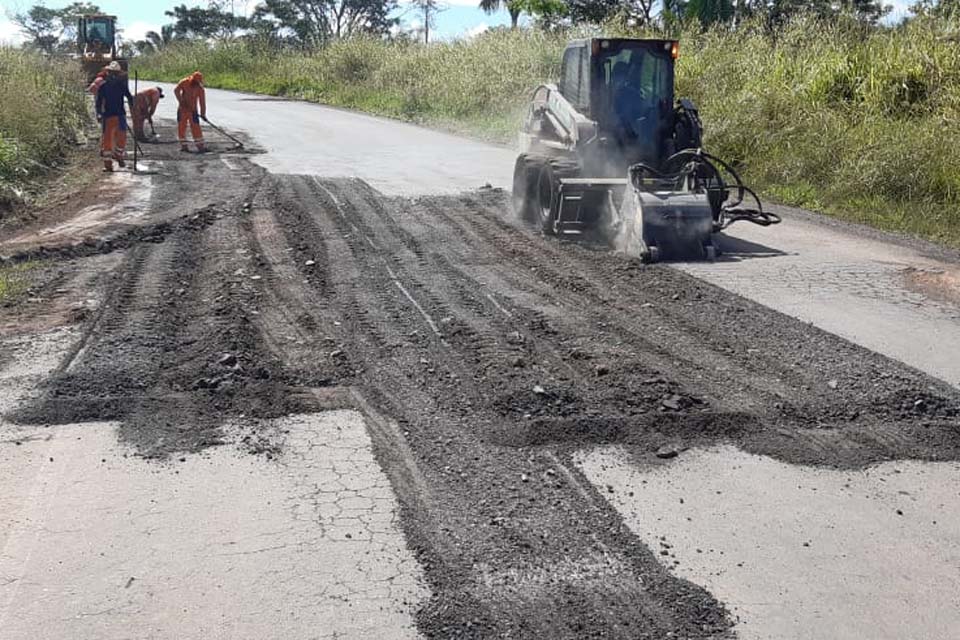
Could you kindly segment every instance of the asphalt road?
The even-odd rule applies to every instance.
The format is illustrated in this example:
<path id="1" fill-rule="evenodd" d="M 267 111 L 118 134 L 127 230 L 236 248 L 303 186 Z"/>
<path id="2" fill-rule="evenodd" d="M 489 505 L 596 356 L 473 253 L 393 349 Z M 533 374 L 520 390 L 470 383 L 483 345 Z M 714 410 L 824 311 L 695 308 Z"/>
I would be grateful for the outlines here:
<path id="1" fill-rule="evenodd" d="M 744 223 L 732 227 L 723 246 L 728 257 L 717 264 L 676 265 L 700 278 L 898 360 L 960 387 L 960 264 L 924 244 L 904 242 L 854 226 L 825 223 L 816 216 L 787 214 L 784 224 L 764 229 Z M 489 185 L 510 189 L 515 151 L 402 123 L 306 103 L 258 97 L 232 92 L 209 90 L 209 117 L 219 126 L 246 131 L 269 153 L 254 160 L 274 173 L 359 177 L 387 195 L 449 194 Z M 174 101 L 164 100 L 159 113 L 175 118 Z M 173 87 L 164 86 L 169 96 Z"/>
<path id="2" fill-rule="evenodd" d="M 0 636 L 12 638 L 504 638 L 728 638 L 731 626 L 739 638 L 949 638 L 960 621 L 960 523 L 957 519 L 960 395 L 957 391 L 956 267 L 937 250 L 796 213 L 775 229 L 734 228 L 720 263 L 642 267 L 603 251 L 543 237 L 512 217 L 504 192 L 512 166 L 512 151 L 408 125 L 313 105 L 209 91 L 210 117 L 265 153 L 231 153 L 229 142 L 208 128 L 210 155 L 180 154 L 173 139 L 171 99 L 161 105 L 160 140 L 146 146 L 145 172 L 120 172 L 0 243 L 0 255 L 40 259 L 30 292 L 0 310 Z"/>

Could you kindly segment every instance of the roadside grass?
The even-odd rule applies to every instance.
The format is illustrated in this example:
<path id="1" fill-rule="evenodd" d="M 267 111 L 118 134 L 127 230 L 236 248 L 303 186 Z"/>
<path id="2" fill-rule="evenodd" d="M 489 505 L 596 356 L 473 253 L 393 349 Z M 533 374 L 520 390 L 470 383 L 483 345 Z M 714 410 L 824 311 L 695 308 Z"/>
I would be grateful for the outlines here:
<path id="1" fill-rule="evenodd" d="M 25 291 L 29 285 L 29 272 L 37 267 L 39 263 L 33 262 L 26 262 L 8 266 L 0 266 L 0 304 L 7 302 Z"/>
<path id="2" fill-rule="evenodd" d="M 82 136 L 83 128 L 90 123 L 90 111 L 79 66 L 64 58 L 47 57 L 20 49 L 0 46 L 0 218 L 4 209 L 21 200 L 35 181 L 61 162 Z"/>
<path id="3" fill-rule="evenodd" d="M 681 27 L 676 35 L 682 42 L 677 74 L 677 95 L 693 98 L 706 125 L 706 147 L 739 166 L 746 179 L 771 199 L 960 247 L 960 164 L 953 150 L 960 148 L 960 48 L 956 40 L 957 24 L 920 18 L 898 28 L 869 30 L 847 19 L 827 23 L 802 16 L 773 32 L 758 23 L 742 25 L 740 29 Z M 470 40 L 426 45 L 363 39 L 337 42 L 317 52 L 277 51 L 255 43 L 237 41 L 220 44 L 185 43 L 135 61 L 144 77 L 173 82 L 199 68 L 210 86 L 298 98 L 441 127 L 500 142 L 514 140 L 528 93 L 540 82 L 557 79 L 563 44 L 570 38 L 598 32 L 587 29 L 572 35 L 531 30 L 495 31 Z M 644 35 L 608 24 L 603 33 L 611 35 Z"/>

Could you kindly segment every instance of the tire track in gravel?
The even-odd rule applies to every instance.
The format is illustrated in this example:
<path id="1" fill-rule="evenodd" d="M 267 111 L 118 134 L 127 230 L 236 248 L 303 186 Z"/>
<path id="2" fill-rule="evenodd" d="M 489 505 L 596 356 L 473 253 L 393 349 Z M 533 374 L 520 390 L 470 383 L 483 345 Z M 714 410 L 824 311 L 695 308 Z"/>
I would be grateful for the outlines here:
<path id="1" fill-rule="evenodd" d="M 498 221 L 495 206 L 482 207 L 471 198 L 462 198 L 470 215 L 454 218 L 445 213 L 449 207 L 435 207 L 434 211 L 461 227 L 470 226 L 486 245 L 494 248 L 508 260 L 507 265 L 526 265 L 527 269 L 516 273 L 516 282 L 535 280 L 548 290 L 546 294 L 561 312 L 552 318 L 554 322 L 562 322 L 575 310 L 578 314 L 592 313 L 594 326 L 605 332 L 616 332 L 623 342 L 638 346 L 639 356 L 645 360 L 652 376 L 675 369 L 681 364 L 685 369 L 679 379 L 696 381 L 696 393 L 704 394 L 717 404 L 731 410 L 757 411 L 761 405 L 755 398 L 760 394 L 765 400 L 781 401 L 788 392 L 787 388 L 762 376 L 746 376 L 740 382 L 751 391 L 742 393 L 717 371 L 736 369 L 727 354 L 696 341 L 700 336 L 677 322 L 630 321 L 631 319 L 656 314 L 654 303 L 644 294 L 642 303 L 629 305 L 623 303 L 623 296 L 614 295 L 609 287 L 623 278 L 624 264 L 614 273 L 606 273 L 607 282 L 598 282 L 590 275 L 599 269 L 597 264 L 567 264 L 565 273 L 557 266 L 560 261 L 568 258 L 552 245 L 543 250 L 525 239 L 525 233 Z"/>
<path id="2" fill-rule="evenodd" d="M 332 300 L 353 328 L 347 348 L 359 362 L 378 361 L 358 378 L 362 392 L 382 413 L 396 417 L 410 445 L 414 465 L 433 496 L 428 512 L 415 496 L 405 495 L 406 482 L 395 483 L 403 508 L 405 531 L 429 576 L 435 596 L 420 614 L 421 628 L 430 636 L 586 637 L 618 628 L 628 630 L 623 637 L 660 637 L 670 629 L 685 628 L 703 638 L 727 627 L 721 611 L 703 590 L 673 580 L 662 571 L 651 554 L 617 524 L 620 518 L 601 500 L 588 503 L 581 497 L 592 489 L 569 486 L 570 471 L 557 471 L 557 457 L 484 443 L 501 418 L 490 412 L 482 363 L 491 348 L 483 334 L 492 335 L 490 309 L 452 296 L 450 285 L 425 276 L 435 265 L 429 252 L 403 242 L 392 225 L 377 225 L 377 212 L 351 182 L 329 181 L 311 184 L 307 178 L 282 177 L 310 212 L 277 218 L 281 224 L 293 226 L 295 237 L 316 237 L 311 227 L 319 229 L 328 246 L 329 260 L 360 280 L 335 283 Z M 442 338 L 434 336 L 409 300 L 397 296 L 396 280 L 404 284 L 430 317 L 452 319 L 440 323 Z M 366 308 L 366 322 L 356 322 L 358 298 Z M 396 473 L 389 459 L 381 459 L 392 478 Z M 535 481 L 522 481 L 524 471 Z M 374 341 L 365 332 L 384 337 Z"/>
<path id="3" fill-rule="evenodd" d="M 626 340 L 640 340 L 643 327 L 653 327 L 660 335 L 653 348 L 668 345 L 667 360 L 678 351 L 685 362 L 697 357 L 684 347 L 701 343 L 706 350 L 701 356 L 708 370 L 720 366 L 724 375 L 716 377 L 718 393 L 734 393 L 741 388 L 747 396 L 759 398 L 771 423 L 814 422 L 821 428 L 845 429 L 848 433 L 848 444 L 860 452 L 855 456 L 833 456 L 813 438 L 806 443 L 795 437 L 788 448 L 750 436 L 742 442 L 750 449 L 798 462 L 846 465 L 853 459 L 886 460 L 905 448 L 927 451 L 918 457 L 936 459 L 941 456 L 931 447 L 910 446 L 913 441 L 931 438 L 929 434 L 911 427 L 912 422 L 923 421 L 930 406 L 942 406 L 938 394 L 954 395 L 944 385 L 906 367 L 892 366 L 890 360 L 704 284 L 672 270 L 659 269 L 662 278 L 652 278 L 652 287 L 639 285 L 651 270 L 630 268 L 625 261 L 578 246 L 550 244 L 543 252 L 533 250 L 534 239 L 509 225 L 499 215 L 505 205 L 498 201 L 482 207 L 483 194 L 462 197 L 470 214 L 453 221 L 467 227 L 508 258 L 537 266 L 537 276 L 547 273 L 546 281 L 562 287 L 568 278 L 556 275 L 552 262 L 569 260 L 568 270 L 581 274 L 594 290 L 589 299 L 576 302 L 582 308 L 611 308 L 625 319 L 610 323 L 627 327 Z M 884 428 L 855 422 L 891 422 L 903 418 L 907 428 Z M 601 291 L 613 282 L 622 288 L 619 296 L 605 296 Z M 695 368 L 679 378 L 695 380 L 697 386 L 705 382 Z M 730 326 L 760 328 L 749 333 L 722 331 Z M 941 419 L 955 415 L 955 407 L 933 418 L 941 420 L 940 428 L 950 428 Z M 436 208 L 439 213 L 458 210 L 456 206 L 444 202 Z M 580 281 L 573 287 L 581 292 L 589 289 Z M 685 298 L 703 299 L 703 304 L 689 304 Z M 635 300 L 634 305 L 623 305 L 623 299 Z M 729 333 L 741 339 L 739 344 L 728 337 Z M 743 406 L 740 394 L 733 406 Z M 863 370 L 848 365 L 854 360 Z"/>
<path id="4" fill-rule="evenodd" d="M 892 455 L 927 458 L 958 455 L 958 434 L 949 427 L 958 407 L 956 394 L 921 375 L 797 323 L 668 269 L 646 269 L 578 247 L 559 247 L 511 228 L 497 216 L 503 202 L 482 194 L 455 198 L 386 199 L 359 181 L 284 177 L 301 203 L 299 219 L 281 218 L 288 238 L 321 237 L 340 246 L 329 259 L 354 277 L 334 288 L 328 304 L 347 308 L 346 318 L 364 311 L 344 345 L 354 360 L 379 364 L 356 380 L 363 394 L 378 410 L 397 419 L 410 448 L 411 463 L 433 496 L 430 505 L 419 503 L 395 482 L 404 510 L 405 531 L 427 571 L 435 596 L 420 614 L 421 630 L 435 636 L 663 637 L 668 629 L 693 637 L 710 637 L 726 629 L 721 609 L 707 595 L 662 573 L 649 550 L 627 533 L 599 495 L 569 465 L 569 452 L 591 442 L 623 442 L 648 451 L 669 438 L 688 445 L 731 441 L 781 458 L 853 467 Z M 710 307 L 737 318 L 748 332 L 764 331 L 759 355 L 737 344 L 701 310 Z M 838 350 L 847 369 L 861 369 L 850 388 L 810 390 L 811 383 L 840 368 Z M 680 391 L 695 397 L 675 410 L 662 406 L 663 394 Z M 805 336 L 817 351 L 799 342 L 776 343 L 782 334 Z M 930 403 L 922 412 L 901 405 L 900 396 Z M 434 337 L 421 316 L 433 319 L 442 334 Z M 399 282 L 412 297 L 400 297 L 394 289 Z M 550 390 L 533 390 L 542 380 L 550 380 Z M 601 376 L 594 363 L 613 363 Z M 514 356 L 528 361 L 514 367 Z"/>
<path id="5" fill-rule="evenodd" d="M 182 216 L 164 225 L 163 233 L 151 233 L 132 247 L 114 274 L 112 287 L 97 315 L 86 324 L 78 348 L 43 386 L 42 395 L 11 413 L 18 423 L 57 424 L 120 419 L 120 437 L 145 457 L 165 457 L 180 451 L 193 451 L 221 443 L 224 422 L 252 422 L 316 408 L 316 399 L 299 389 L 316 381 L 295 376 L 265 343 L 255 321 L 261 312 L 262 296 L 252 271 L 257 267 L 245 245 L 242 200 L 258 189 L 259 181 L 231 174 L 218 160 L 205 163 L 204 178 L 222 186 L 230 196 L 218 205 L 191 206 L 190 198 L 181 195 Z M 192 162 L 182 162 L 176 168 L 182 181 L 191 170 Z"/>

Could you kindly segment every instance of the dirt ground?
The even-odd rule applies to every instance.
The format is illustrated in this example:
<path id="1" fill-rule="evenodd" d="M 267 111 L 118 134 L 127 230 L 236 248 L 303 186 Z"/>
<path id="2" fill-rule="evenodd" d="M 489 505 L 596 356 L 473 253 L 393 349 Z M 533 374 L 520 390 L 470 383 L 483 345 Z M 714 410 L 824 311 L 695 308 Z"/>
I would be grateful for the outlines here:
<path id="1" fill-rule="evenodd" d="M 598 248 L 547 240 L 512 219 L 506 193 L 491 189 L 450 196 L 388 199 L 360 180 L 269 174 L 236 152 L 180 155 L 173 146 L 156 149 L 149 219 L 134 225 L 86 229 L 84 239 L 58 247 L 18 244 L 8 261 L 43 258 L 58 265 L 45 287 L 48 307 L 78 287 L 102 291 L 102 303 L 82 311 L 83 338 L 38 395 L 9 416 L 20 423 L 51 424 L 120 419 L 122 437 L 144 456 L 166 459 L 221 443 L 223 416 L 247 420 L 250 453 L 270 456 L 277 439 L 257 421 L 326 408 L 355 408 L 367 414 L 377 458 L 399 498 L 404 531 L 434 595 L 418 614 L 419 631 L 428 637 L 725 638 L 732 621 L 710 593 L 669 573 L 574 465 L 571 456 L 586 445 L 619 443 L 653 463 L 688 447 L 723 442 L 789 462 L 851 469 L 891 459 L 952 460 L 960 458 L 960 396 L 947 384 L 665 266 L 644 266 Z M 0 327 L 21 312 L 0 308 Z"/>

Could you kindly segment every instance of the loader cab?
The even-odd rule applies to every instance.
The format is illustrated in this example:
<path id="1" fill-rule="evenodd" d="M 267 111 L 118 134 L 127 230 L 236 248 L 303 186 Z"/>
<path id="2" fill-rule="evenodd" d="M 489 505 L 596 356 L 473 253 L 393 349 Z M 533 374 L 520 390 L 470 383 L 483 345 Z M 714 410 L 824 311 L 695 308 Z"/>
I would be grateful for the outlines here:
<path id="1" fill-rule="evenodd" d="M 563 96 L 579 111 L 596 122 L 600 136 L 630 163 L 640 161 L 658 165 L 670 151 L 668 142 L 673 134 L 674 122 L 674 67 L 678 49 L 677 41 L 615 38 L 596 38 L 571 42 L 564 52 L 559 89 Z"/>
<path id="2" fill-rule="evenodd" d="M 77 34 L 78 44 L 81 54 L 96 54 L 103 55 L 107 53 L 115 54 L 116 16 L 100 15 L 85 15 L 78 18 Z"/>

